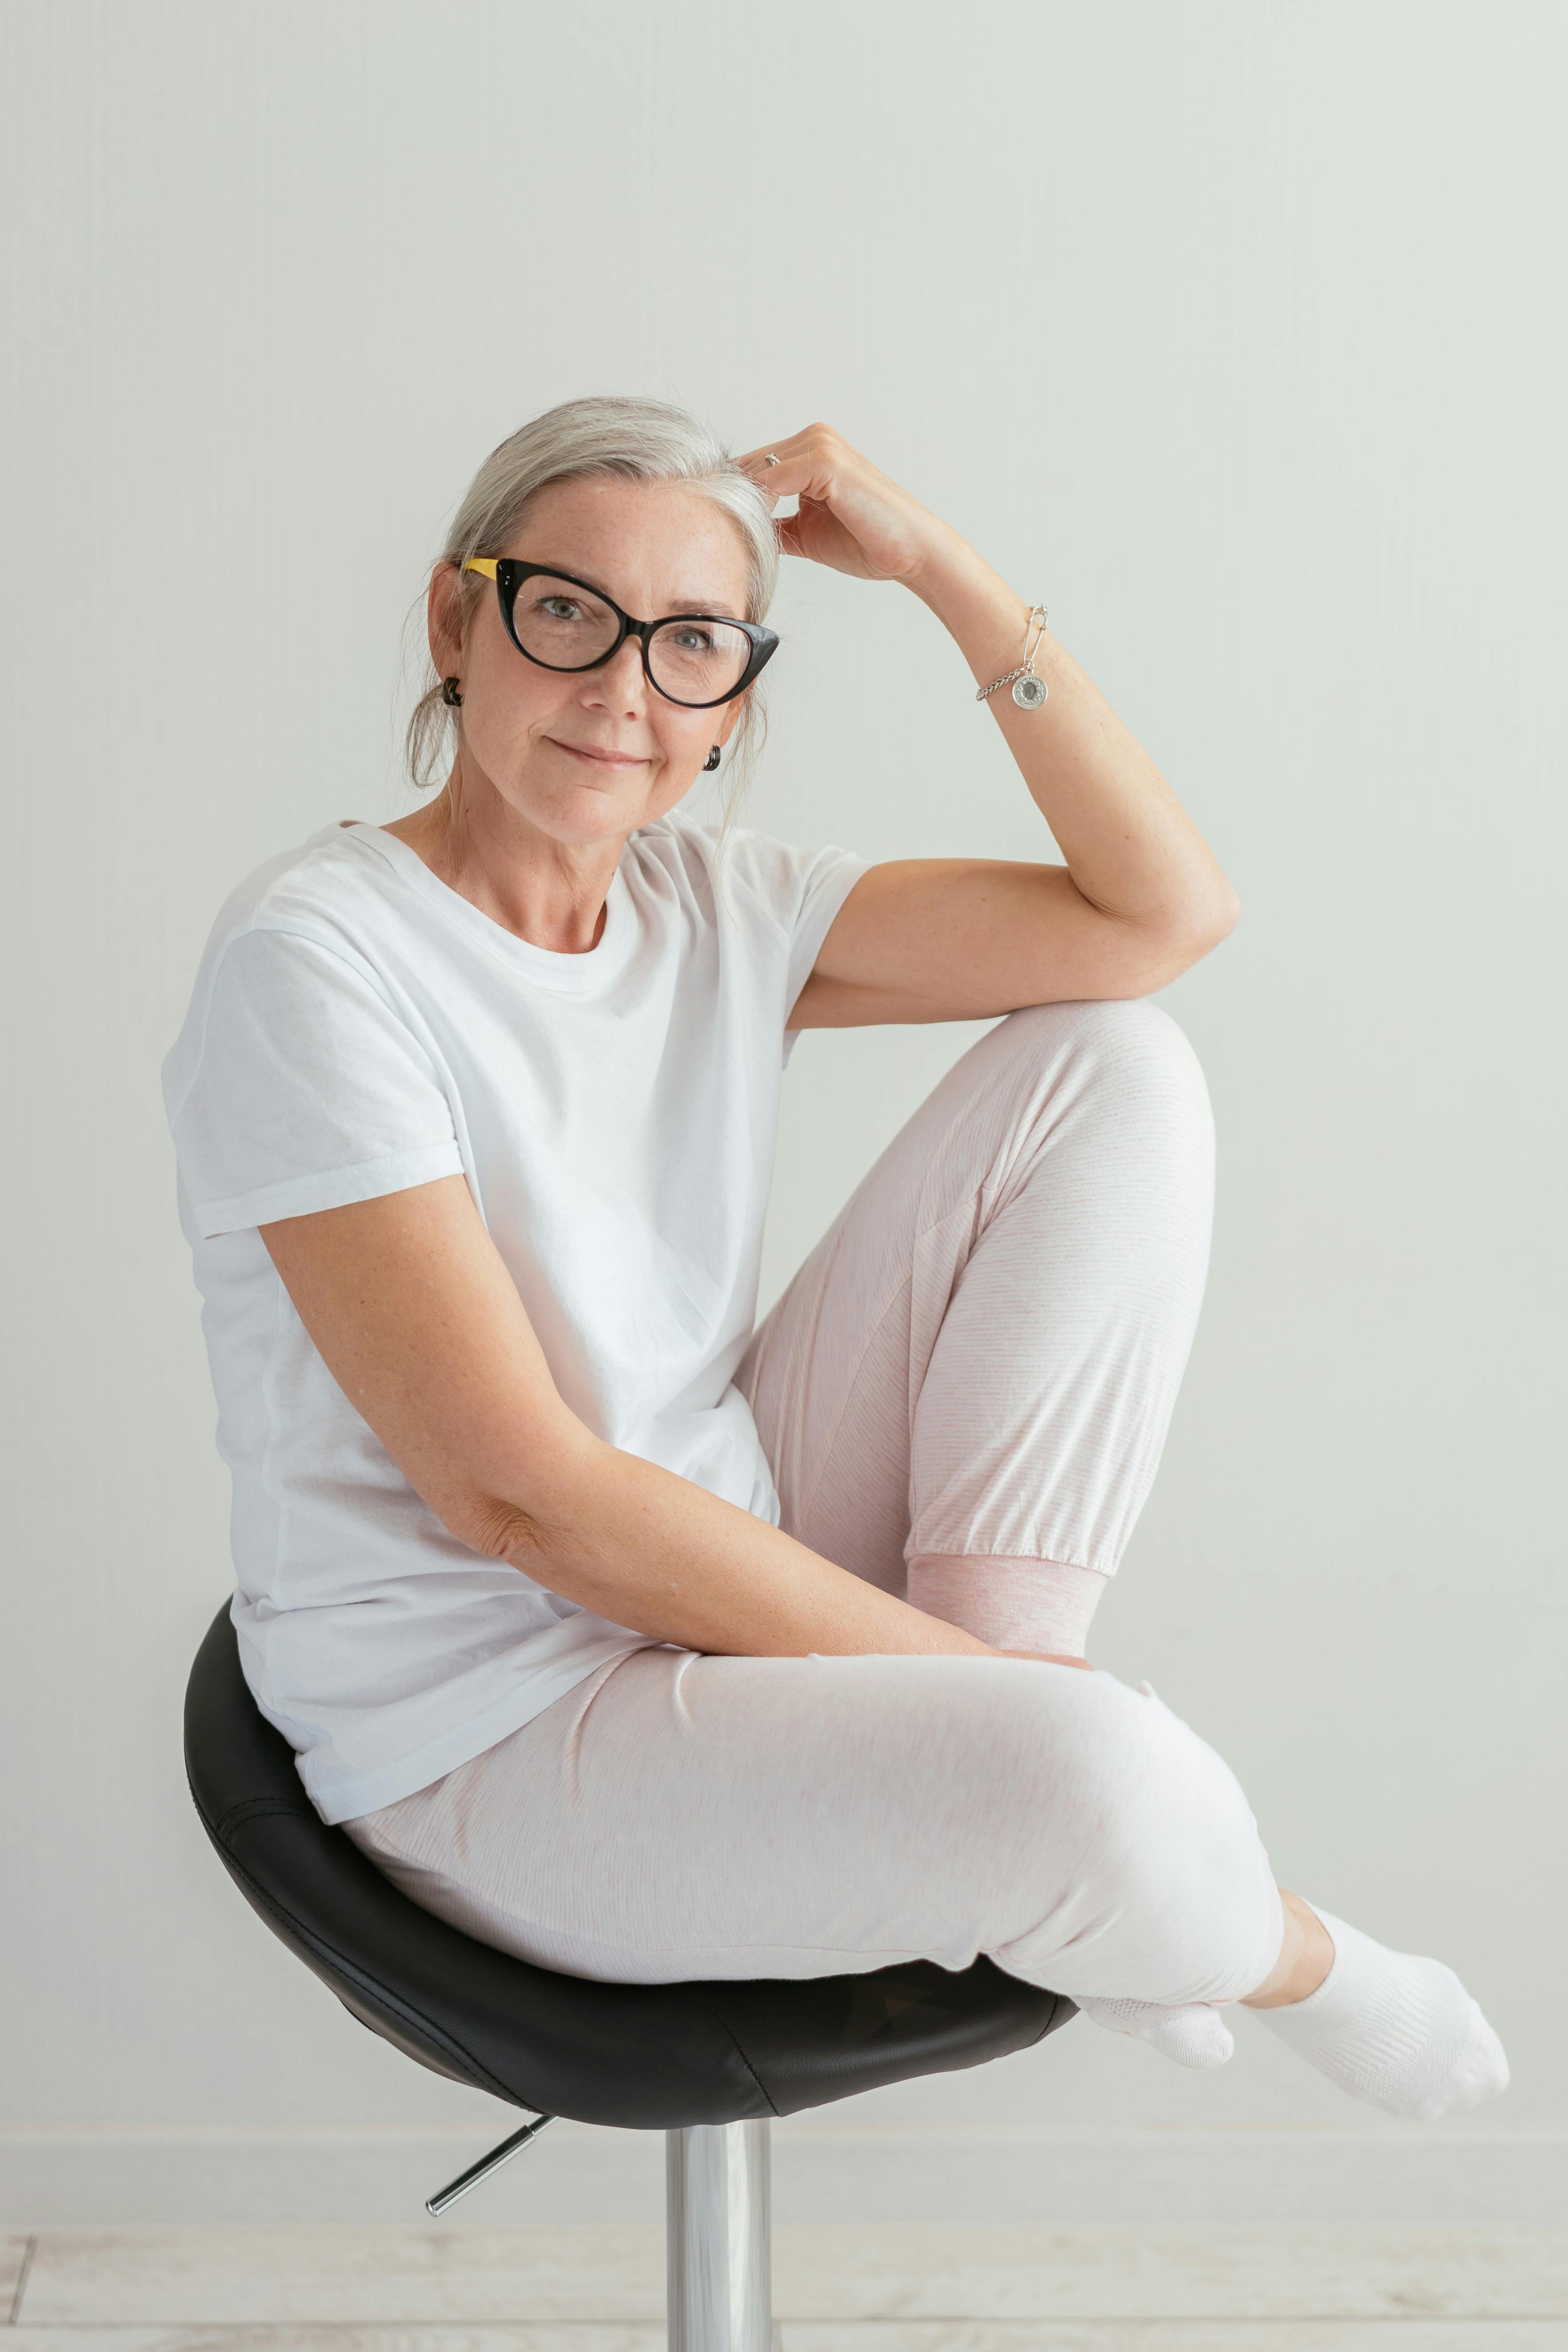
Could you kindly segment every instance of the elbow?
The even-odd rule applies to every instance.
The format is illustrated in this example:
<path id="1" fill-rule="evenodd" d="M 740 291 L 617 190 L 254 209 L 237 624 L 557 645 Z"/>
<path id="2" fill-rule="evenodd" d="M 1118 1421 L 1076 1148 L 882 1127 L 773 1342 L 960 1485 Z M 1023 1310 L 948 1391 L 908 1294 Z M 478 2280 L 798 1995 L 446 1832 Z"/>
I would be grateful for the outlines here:
<path id="1" fill-rule="evenodd" d="M 1174 982 L 1219 945 L 1235 927 L 1240 913 L 1240 900 L 1232 887 L 1225 881 L 1200 903 L 1190 904 L 1145 934 L 1134 985 L 1122 992 L 1152 993 Z"/>
<path id="2" fill-rule="evenodd" d="M 1173 928 L 1173 949 L 1184 958 L 1184 968 L 1200 960 L 1221 943 L 1235 929 L 1241 912 L 1239 896 L 1227 879 L 1221 876 L 1213 890 L 1184 911 L 1181 921 Z"/>
<path id="3" fill-rule="evenodd" d="M 553 1590 L 564 1590 L 560 1579 L 579 1577 L 594 1557 L 595 1443 L 580 1426 L 573 1426 L 555 1445 L 537 1441 L 530 1449 L 528 1474 L 471 1483 L 442 1515 L 450 1532 L 471 1549 L 506 1564 Z"/>
<path id="4" fill-rule="evenodd" d="M 551 1547 L 547 1527 L 541 1517 L 515 1502 L 494 1495 L 478 1495 L 466 1498 L 463 1506 L 447 1516 L 450 1531 L 469 1549 L 531 1574 L 546 1564 Z"/>
<path id="5" fill-rule="evenodd" d="M 1228 879 L 1222 877 L 1210 914 L 1204 942 L 1204 952 L 1220 944 L 1235 929 L 1239 919 L 1241 909 L 1239 895 Z"/>

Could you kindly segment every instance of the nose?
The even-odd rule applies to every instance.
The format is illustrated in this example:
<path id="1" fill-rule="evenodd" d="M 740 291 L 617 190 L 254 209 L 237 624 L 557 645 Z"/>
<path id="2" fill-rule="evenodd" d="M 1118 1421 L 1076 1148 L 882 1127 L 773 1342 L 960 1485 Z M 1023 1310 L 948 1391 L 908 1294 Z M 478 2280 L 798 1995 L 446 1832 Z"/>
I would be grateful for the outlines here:
<path id="1" fill-rule="evenodd" d="M 640 640 L 628 635 L 614 656 L 600 667 L 589 674 L 584 684 L 589 700 L 602 702 L 634 715 L 645 709 L 650 689 L 644 667 Z"/>

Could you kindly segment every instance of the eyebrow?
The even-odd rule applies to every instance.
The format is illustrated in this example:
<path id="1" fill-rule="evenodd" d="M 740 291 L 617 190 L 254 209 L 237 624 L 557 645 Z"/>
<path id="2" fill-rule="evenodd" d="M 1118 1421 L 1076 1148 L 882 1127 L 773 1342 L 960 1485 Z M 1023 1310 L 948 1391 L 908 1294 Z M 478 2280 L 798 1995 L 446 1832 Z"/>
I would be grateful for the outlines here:
<path id="1" fill-rule="evenodd" d="M 672 605 L 666 614 L 650 617 L 668 618 L 688 616 L 736 619 L 739 615 L 727 612 L 721 604 L 691 595 L 684 601 Z M 562 566 L 555 575 L 569 579 L 577 578 L 583 585 L 612 603 L 618 603 L 602 584 L 592 581 L 584 575 L 574 575 Z M 554 565 L 545 565 L 546 570 L 556 572 Z M 524 562 L 543 561 L 539 559 L 523 558 Z"/>

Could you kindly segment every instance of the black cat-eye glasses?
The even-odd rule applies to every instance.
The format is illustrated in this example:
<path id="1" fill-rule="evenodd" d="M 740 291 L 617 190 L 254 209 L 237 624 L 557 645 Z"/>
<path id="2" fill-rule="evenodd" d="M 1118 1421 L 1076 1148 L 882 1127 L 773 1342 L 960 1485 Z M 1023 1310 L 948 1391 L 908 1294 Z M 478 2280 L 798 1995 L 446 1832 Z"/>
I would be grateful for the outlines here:
<path id="1" fill-rule="evenodd" d="M 629 635 L 638 637 L 646 677 L 658 693 L 682 707 L 702 709 L 728 702 L 753 681 L 777 647 L 778 636 L 764 627 L 731 617 L 695 613 L 671 614 L 651 621 L 634 619 L 595 586 L 549 566 L 514 560 L 472 558 L 461 567 L 495 581 L 503 623 L 514 646 L 529 659 L 552 671 L 575 672 L 596 668 L 614 656 Z"/>

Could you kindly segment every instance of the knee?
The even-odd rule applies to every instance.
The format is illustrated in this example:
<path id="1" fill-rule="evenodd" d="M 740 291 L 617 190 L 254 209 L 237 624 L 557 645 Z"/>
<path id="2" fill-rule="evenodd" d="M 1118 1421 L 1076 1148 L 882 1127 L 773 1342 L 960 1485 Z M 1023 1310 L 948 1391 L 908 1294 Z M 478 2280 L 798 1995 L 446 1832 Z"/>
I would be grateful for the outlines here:
<path id="1" fill-rule="evenodd" d="M 1145 999 L 1075 1002 L 1028 1008 L 1007 1016 L 984 1042 L 1002 1058 L 1005 1086 L 1034 1145 L 1086 1154 L 1101 1173 L 1110 1164 L 1178 1186 L 1183 1195 L 1206 1200 L 1212 1189 L 1215 1145 L 1214 1116 L 1201 1064 L 1186 1034 L 1163 1008 Z"/>
<path id="2" fill-rule="evenodd" d="M 1231 2000 L 1253 1989 L 1268 1971 L 1279 1933 L 1279 1901 L 1268 1861 L 1245 1794 L 1224 1759 L 1156 1698 L 1098 1674 L 1084 1677 L 1086 1705 L 1074 1708 L 1066 1753 L 1055 1759 L 1055 1786 L 1067 1791 L 1078 1860 L 1068 1903 L 1050 1923 L 1058 1955 L 1051 1983 L 1060 1991 L 1171 2003 Z"/>
<path id="3" fill-rule="evenodd" d="M 1148 1105 L 1173 1104 L 1209 1115 L 1207 1087 L 1197 1054 L 1182 1028 L 1163 1007 L 1146 998 L 1078 1001 L 1025 1008 L 1006 1016 L 994 1033 L 1003 1049 L 1037 1068 L 1046 1066 L 1076 1084 L 1079 1089 Z"/>

